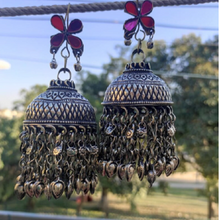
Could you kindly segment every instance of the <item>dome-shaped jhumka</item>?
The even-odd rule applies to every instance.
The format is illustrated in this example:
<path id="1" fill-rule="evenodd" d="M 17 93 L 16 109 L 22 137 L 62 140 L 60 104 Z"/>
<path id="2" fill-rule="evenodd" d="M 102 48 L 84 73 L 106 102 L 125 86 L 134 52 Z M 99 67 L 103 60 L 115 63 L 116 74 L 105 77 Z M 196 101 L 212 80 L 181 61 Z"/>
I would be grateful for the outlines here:
<path id="1" fill-rule="evenodd" d="M 87 99 L 80 95 L 75 88 L 74 82 L 69 80 L 64 81 L 57 79 L 59 80 L 51 80 L 49 88 L 45 92 L 41 94 L 32 101 L 27 108 L 26 113 L 26 118 L 24 122 L 24 125 L 35 123 L 46 124 L 50 123 L 61 124 L 71 124 L 69 125 L 77 124 L 96 125 L 95 120 L 95 113 L 93 108 Z"/>
<path id="2" fill-rule="evenodd" d="M 173 103 L 169 89 L 163 80 L 157 76 L 153 74 L 149 67 L 149 64 L 146 64 L 143 62 L 139 63 L 135 63 L 127 64 L 125 69 L 122 75 L 115 79 L 108 87 L 105 93 L 104 100 L 102 104 L 105 105 L 114 104 L 115 105 L 119 104 L 124 105 L 132 105 L 130 104 L 139 105 L 154 105 L 171 104 Z"/>
<path id="3" fill-rule="evenodd" d="M 175 131 L 174 123 L 175 119 L 171 105 L 173 104 L 170 91 L 164 81 L 154 74 L 150 69 L 149 64 L 141 62 L 127 64 L 124 72 L 109 85 L 105 93 L 103 104 L 104 105 L 103 114 L 100 119 L 100 143 L 99 166 L 99 172 L 111 178 L 115 173 L 121 179 L 126 179 L 130 181 L 135 171 L 136 170 L 141 181 L 145 175 L 151 187 L 157 176 L 160 176 L 164 170 L 167 176 L 171 174 L 178 166 L 179 160 L 175 154 L 173 138 Z"/>
<path id="4" fill-rule="evenodd" d="M 18 196 L 21 200 L 26 194 L 31 197 L 39 197 L 44 191 L 49 200 L 52 196 L 56 199 L 60 197 L 64 191 L 68 199 L 74 190 L 79 194 L 82 190 L 85 194 L 89 192 L 93 193 L 98 182 L 97 176 L 94 171 L 98 154 L 98 148 L 96 142 L 96 131 L 95 112 L 88 100 L 78 93 L 75 88 L 74 82 L 69 80 L 62 81 L 58 79 L 51 81 L 48 89 L 32 101 L 27 108 L 26 113 L 26 117 L 23 126 L 23 131 L 20 135 L 21 143 L 20 149 L 22 154 L 20 162 L 21 174 L 17 179 L 17 183 L 15 187 L 18 193 Z"/>

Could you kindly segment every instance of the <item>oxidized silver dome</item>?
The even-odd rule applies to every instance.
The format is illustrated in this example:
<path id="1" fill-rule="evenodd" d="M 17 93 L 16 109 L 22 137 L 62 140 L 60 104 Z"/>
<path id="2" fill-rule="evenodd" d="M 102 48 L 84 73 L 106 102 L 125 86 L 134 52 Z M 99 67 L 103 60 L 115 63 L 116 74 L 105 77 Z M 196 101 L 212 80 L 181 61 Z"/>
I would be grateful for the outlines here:
<path id="1" fill-rule="evenodd" d="M 123 74 L 116 78 L 108 87 L 105 93 L 104 102 L 101 104 L 106 105 L 112 105 L 110 104 L 119 105 L 160 105 L 173 104 L 170 92 L 168 87 L 162 79 L 155 75 L 153 73 L 149 68 L 148 64 L 142 63 L 135 63 L 127 64 Z"/>
<path id="2" fill-rule="evenodd" d="M 68 124 L 66 125 L 75 124 L 88 124 L 95 125 L 95 113 L 93 108 L 87 99 L 80 95 L 75 88 L 74 82 L 69 80 L 64 81 L 57 79 L 59 80 L 51 80 L 49 88 L 45 92 L 41 94 L 31 102 L 27 108 L 26 113 L 26 117 L 24 123 L 25 125 L 38 123 L 41 124 L 46 124 L 50 123 L 55 124 Z"/>

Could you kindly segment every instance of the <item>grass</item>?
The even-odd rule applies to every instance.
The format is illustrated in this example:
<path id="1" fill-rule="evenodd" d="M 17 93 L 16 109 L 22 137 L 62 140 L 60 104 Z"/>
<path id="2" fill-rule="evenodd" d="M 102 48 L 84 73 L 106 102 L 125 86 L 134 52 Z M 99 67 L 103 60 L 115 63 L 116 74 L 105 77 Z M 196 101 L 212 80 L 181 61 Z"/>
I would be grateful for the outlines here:
<path id="1" fill-rule="evenodd" d="M 152 220 L 206 220 L 207 212 L 207 201 L 205 197 L 198 197 L 197 191 L 192 189 L 177 189 L 173 188 L 168 190 L 168 194 L 166 197 L 158 188 L 153 188 L 154 190 L 148 194 L 143 189 L 135 199 L 136 208 L 135 212 L 130 210 L 130 205 L 127 198 L 122 198 L 112 194 L 108 194 L 109 204 L 109 218 L 120 219 L 145 220 L 143 219 Z M 35 204 L 33 209 L 27 210 L 27 204 L 30 198 L 26 198 L 21 201 L 14 199 L 3 204 L 0 204 L 0 210 L 20 211 L 53 214 L 76 216 L 76 211 L 77 205 L 76 201 L 68 200 L 64 197 L 58 200 L 51 199 L 49 202 L 44 196 L 39 199 L 33 199 L 34 204 Z M 93 201 L 89 203 L 84 203 L 81 216 L 86 217 L 103 218 L 105 217 L 104 213 L 100 210 L 100 193 L 96 193 L 93 197 Z M 212 220 L 218 219 L 218 209 L 217 204 L 214 204 L 215 217 Z"/>

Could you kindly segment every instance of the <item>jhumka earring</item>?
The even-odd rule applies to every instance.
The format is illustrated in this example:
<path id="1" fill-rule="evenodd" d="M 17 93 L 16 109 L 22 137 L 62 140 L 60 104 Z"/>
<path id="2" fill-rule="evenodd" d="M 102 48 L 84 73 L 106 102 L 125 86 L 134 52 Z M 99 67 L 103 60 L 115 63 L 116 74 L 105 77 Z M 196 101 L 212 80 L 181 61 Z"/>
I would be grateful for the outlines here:
<path id="1" fill-rule="evenodd" d="M 64 192 L 69 199 L 74 189 L 78 195 L 81 191 L 85 193 L 89 192 L 94 193 L 98 180 L 95 170 L 98 154 L 98 150 L 96 138 L 97 129 L 94 110 L 89 101 L 79 94 L 75 88 L 75 84 L 71 79 L 71 74 L 70 70 L 66 68 L 67 60 L 70 55 L 68 44 L 71 46 L 73 53 L 77 60 L 75 67 L 77 71 L 81 69 L 79 59 L 83 52 L 83 44 L 81 39 L 71 35 L 81 32 L 83 27 L 81 21 L 77 19 L 73 20 L 68 26 L 68 10 L 65 20 L 62 16 L 56 15 L 52 16 L 51 21 L 52 25 L 61 32 L 51 37 L 51 52 L 54 56 L 62 44 L 66 41 L 66 46 L 62 49 L 61 54 L 64 59 L 64 67 L 59 70 L 56 80 L 52 80 L 48 89 L 33 100 L 27 108 L 25 120 L 23 124 L 23 130 L 20 135 L 21 144 L 20 148 L 21 154 L 20 164 L 21 170 L 21 174 L 17 177 L 17 181 L 15 188 L 18 194 L 18 198 L 22 199 L 26 194 L 31 197 L 38 197 L 44 192 L 49 200 L 52 196 L 57 200 Z M 65 80 L 61 80 L 59 76 L 61 72 L 69 73 L 69 79 Z M 53 59 L 50 65 L 54 69 L 57 65 Z M 67 28 L 64 24 L 67 20 Z M 64 51 L 67 55 L 64 56 Z"/>
<path id="2" fill-rule="evenodd" d="M 103 113 L 100 119 L 100 142 L 99 167 L 99 172 L 108 177 L 112 177 L 115 173 L 121 179 L 131 180 L 136 170 L 140 180 L 146 177 L 151 187 L 157 176 L 160 176 L 164 170 L 168 177 L 178 166 L 179 160 L 175 153 L 175 144 L 173 140 L 175 132 L 174 122 L 176 118 L 171 105 L 173 104 L 170 91 L 164 81 L 154 74 L 150 68 L 150 64 L 146 63 L 144 53 L 141 48 L 142 42 L 147 34 L 149 38 L 147 45 L 150 50 L 153 46 L 154 22 L 153 18 L 146 16 L 152 11 L 153 7 L 152 2 L 148 0 L 142 3 L 140 11 L 137 3 L 130 1 L 126 2 L 125 7 L 125 11 L 135 17 L 124 22 L 125 40 L 125 44 L 130 45 L 132 36 L 135 35 L 136 40 L 138 40 L 138 48 L 133 51 L 131 58 L 131 63 L 127 64 L 124 72 L 109 85 L 105 93 L 103 104 Z M 132 61 L 135 54 L 143 54 L 143 61 L 138 63 Z M 137 39 L 137 34 L 141 26 L 144 29 L 140 31 L 144 34 L 143 39 Z"/>

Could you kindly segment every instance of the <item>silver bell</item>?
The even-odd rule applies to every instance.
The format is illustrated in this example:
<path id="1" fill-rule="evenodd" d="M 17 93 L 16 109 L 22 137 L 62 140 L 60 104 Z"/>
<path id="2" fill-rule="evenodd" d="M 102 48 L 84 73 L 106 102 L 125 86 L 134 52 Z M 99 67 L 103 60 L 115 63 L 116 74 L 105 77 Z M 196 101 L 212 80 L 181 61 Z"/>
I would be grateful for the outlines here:
<path id="1" fill-rule="evenodd" d="M 74 64 L 74 67 L 75 71 L 79 72 L 80 70 L 81 72 L 82 66 L 79 64 L 81 63 L 76 62 L 78 63 Z"/>
<path id="2" fill-rule="evenodd" d="M 56 69 L 58 65 L 55 59 L 54 57 L 50 63 L 50 68 L 52 69 Z"/>
<path id="3" fill-rule="evenodd" d="M 131 40 L 125 40 L 124 42 L 125 46 L 130 46 L 131 44 Z"/>
<path id="4" fill-rule="evenodd" d="M 154 44 L 150 39 L 147 43 L 147 47 L 148 49 L 152 49 L 154 46 Z"/>

